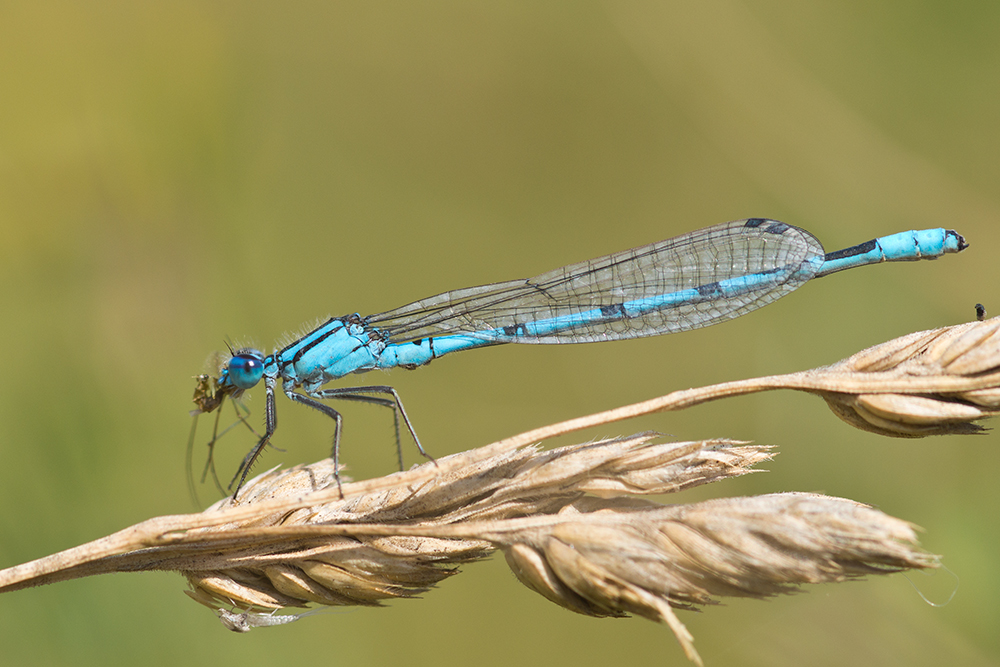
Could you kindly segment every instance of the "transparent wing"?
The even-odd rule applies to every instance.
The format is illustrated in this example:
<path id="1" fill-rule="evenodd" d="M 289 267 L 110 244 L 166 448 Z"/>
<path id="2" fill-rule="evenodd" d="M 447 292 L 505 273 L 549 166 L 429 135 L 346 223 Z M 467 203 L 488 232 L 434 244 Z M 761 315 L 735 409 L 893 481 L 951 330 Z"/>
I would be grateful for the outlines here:
<path id="1" fill-rule="evenodd" d="M 467 334 L 501 342 L 540 343 L 572 343 L 633 338 L 694 329 L 737 317 L 779 299 L 814 276 L 825 252 L 819 241 L 805 230 L 772 220 L 750 219 L 716 225 L 667 240 L 559 268 L 535 277 L 457 290 L 433 296 L 366 319 L 368 323 L 388 333 L 392 341 L 401 342 L 449 334 Z"/>

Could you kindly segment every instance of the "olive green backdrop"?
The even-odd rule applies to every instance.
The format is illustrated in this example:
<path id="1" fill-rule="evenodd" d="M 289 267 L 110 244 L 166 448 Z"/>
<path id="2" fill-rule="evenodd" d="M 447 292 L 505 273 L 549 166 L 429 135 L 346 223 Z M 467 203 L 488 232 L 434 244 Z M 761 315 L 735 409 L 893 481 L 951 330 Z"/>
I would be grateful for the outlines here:
<path id="1" fill-rule="evenodd" d="M 382 311 L 445 290 L 519 277 L 725 221 L 763 215 L 807 227 L 832 250 L 905 229 L 946 226 L 965 234 L 972 248 L 939 261 L 865 268 L 818 281 L 760 312 L 711 329 L 610 345 L 502 347 L 455 355 L 418 370 L 357 379 L 395 384 L 430 452 L 451 453 L 541 425 L 696 385 L 814 367 L 898 335 L 973 319 L 976 301 L 1000 315 L 1000 160 L 1000 4 L 993 2 L 812 2 L 770 1 L 490 3 L 433 0 L 420 3 L 350 2 L 3 2 L 0 12 L 0 566 L 12 565 L 90 540 L 154 515 L 193 511 L 183 475 L 193 377 L 228 339 L 266 348 L 321 316 Z M 922 540 L 952 572 L 820 587 L 774 602 L 732 601 L 701 614 L 681 613 L 708 665 L 986 665 L 1000 661 L 998 436 L 892 440 L 852 430 L 810 396 L 774 393 L 598 429 L 579 439 L 654 429 L 685 439 L 720 436 L 777 444 L 781 451 L 766 473 L 686 494 L 682 500 L 787 490 L 820 491 L 868 502 L 923 527 Z M 686 664 L 668 629 L 641 619 L 600 620 L 574 616 L 522 588 L 498 559 L 475 565 L 422 598 L 235 635 L 182 594 L 183 579 L 167 572 L 100 577 L 0 596 L 0 663 L 14 665 L 427 665 Z M 390 472 L 394 464 L 390 419 L 375 408 L 348 405 L 343 458 L 359 478 Z M 279 396 L 279 435 L 258 469 L 326 456 L 331 424 Z M 228 474 L 252 443 L 243 433 L 223 440 L 220 466 Z M 262 396 L 249 402 L 259 420 Z"/>

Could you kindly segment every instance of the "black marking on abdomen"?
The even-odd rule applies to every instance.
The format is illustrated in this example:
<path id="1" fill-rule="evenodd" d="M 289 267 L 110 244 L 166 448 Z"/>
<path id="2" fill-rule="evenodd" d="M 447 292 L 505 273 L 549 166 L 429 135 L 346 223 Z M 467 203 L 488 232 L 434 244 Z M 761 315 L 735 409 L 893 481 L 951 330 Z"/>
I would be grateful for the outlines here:
<path id="1" fill-rule="evenodd" d="M 518 324 L 504 326 L 502 330 L 504 334 L 510 337 L 514 337 L 520 335 L 527 335 L 527 330 L 524 324 Z"/>
<path id="2" fill-rule="evenodd" d="M 627 312 L 623 304 L 619 303 L 615 303 L 617 304 L 605 305 L 600 306 L 600 311 L 603 317 L 608 318 L 627 318 L 628 316 Z"/>
<path id="3" fill-rule="evenodd" d="M 845 249 L 828 253 L 824 257 L 825 261 L 830 261 L 862 254 L 869 253 L 877 247 L 877 240 L 873 239 L 864 243 Z"/>
<path id="4" fill-rule="evenodd" d="M 957 246 L 959 251 L 965 250 L 969 245 L 961 235 L 954 230 L 945 230 L 946 237 L 952 237 L 956 238 L 957 242 Z"/>
<path id="5" fill-rule="evenodd" d="M 718 295 L 722 293 L 721 284 L 717 281 L 715 282 L 709 283 L 696 287 L 698 294 L 703 297 L 710 297 Z"/>

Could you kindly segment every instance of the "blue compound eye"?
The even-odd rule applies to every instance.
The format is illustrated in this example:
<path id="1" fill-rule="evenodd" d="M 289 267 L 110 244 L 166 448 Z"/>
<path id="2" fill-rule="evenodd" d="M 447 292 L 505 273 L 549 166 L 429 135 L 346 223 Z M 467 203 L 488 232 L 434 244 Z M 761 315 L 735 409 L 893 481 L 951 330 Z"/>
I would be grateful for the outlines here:
<path id="1" fill-rule="evenodd" d="M 245 353 L 235 355 L 229 362 L 228 367 L 228 373 L 231 383 L 241 389 L 249 389 L 256 385 L 262 378 L 264 370 L 264 364 L 262 358 L 256 355 Z"/>

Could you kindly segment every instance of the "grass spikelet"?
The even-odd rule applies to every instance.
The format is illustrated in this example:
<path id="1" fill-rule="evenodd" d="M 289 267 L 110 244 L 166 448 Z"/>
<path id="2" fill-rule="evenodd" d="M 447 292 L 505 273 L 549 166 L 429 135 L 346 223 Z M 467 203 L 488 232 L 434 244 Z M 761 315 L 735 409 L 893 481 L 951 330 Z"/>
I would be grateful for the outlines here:
<path id="1" fill-rule="evenodd" d="M 497 443 L 378 479 L 344 484 L 344 499 L 337 492 L 330 461 L 264 473 L 248 483 L 236 502 L 227 497 L 201 514 L 155 518 L 90 544 L 0 573 L 0 591 L 102 572 L 175 569 L 187 577 L 190 597 L 214 610 L 227 627 L 237 632 L 295 620 L 268 612 L 314 604 L 329 606 L 377 606 L 385 600 L 417 596 L 458 571 L 457 567 L 502 549 L 518 580 L 566 609 L 593 616 L 638 615 L 668 624 L 691 660 L 701 664 L 693 640 L 673 611 L 714 603 L 723 596 L 766 597 L 794 590 L 798 585 L 935 565 L 934 558 L 917 549 L 909 524 L 852 501 L 798 493 L 663 507 L 640 496 L 668 493 L 745 474 L 770 457 L 770 448 L 726 440 L 668 443 L 649 433 L 543 451 L 534 446 Z"/>

